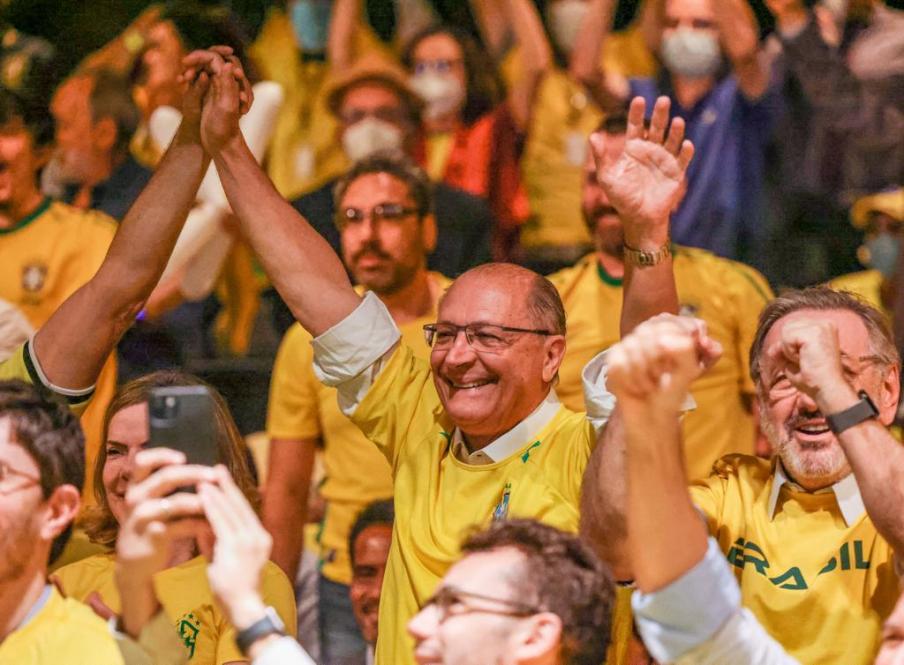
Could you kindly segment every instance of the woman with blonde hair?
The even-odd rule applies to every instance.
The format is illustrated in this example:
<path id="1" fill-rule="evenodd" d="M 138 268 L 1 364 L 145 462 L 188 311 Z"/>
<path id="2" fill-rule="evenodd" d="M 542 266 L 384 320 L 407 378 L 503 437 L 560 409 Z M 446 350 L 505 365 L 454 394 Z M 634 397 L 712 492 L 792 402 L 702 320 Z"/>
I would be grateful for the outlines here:
<path id="1" fill-rule="evenodd" d="M 223 399 L 217 391 L 196 377 L 181 372 L 167 370 L 153 373 L 127 383 L 120 388 L 107 409 L 104 421 L 104 442 L 93 470 L 97 505 L 85 519 L 84 529 L 93 542 L 112 549 L 128 510 L 125 499 L 135 454 L 147 445 L 149 434 L 148 398 L 153 388 L 172 386 L 207 386 L 213 398 L 216 435 L 219 461 L 229 470 L 236 484 L 256 510 L 260 503 L 245 444 Z M 235 643 L 235 631 L 215 604 L 206 573 L 211 536 L 206 531 L 171 543 L 168 568 L 154 576 L 154 585 L 162 607 L 173 623 L 188 652 L 188 658 L 196 665 L 218 665 L 246 662 Z M 112 551 L 87 558 L 59 569 L 55 574 L 64 594 L 90 604 L 101 615 L 119 614 L 120 600 L 114 576 L 115 556 Z M 296 621 L 293 589 L 289 581 L 277 566 L 268 561 L 261 580 L 265 602 L 276 610 L 289 632 L 294 635 Z"/>

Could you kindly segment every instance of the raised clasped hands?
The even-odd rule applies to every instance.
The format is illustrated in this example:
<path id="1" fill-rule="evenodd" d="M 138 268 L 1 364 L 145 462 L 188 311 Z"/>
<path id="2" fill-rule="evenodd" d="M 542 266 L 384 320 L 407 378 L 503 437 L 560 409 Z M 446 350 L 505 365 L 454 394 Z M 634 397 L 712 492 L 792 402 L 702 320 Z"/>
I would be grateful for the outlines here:
<path id="1" fill-rule="evenodd" d="M 685 121 L 677 117 L 669 122 L 670 101 L 668 97 L 659 97 L 655 104 L 648 129 L 644 128 L 645 100 L 636 96 L 629 106 L 625 148 L 620 157 L 613 159 L 607 155 L 605 141 L 597 133 L 590 137 L 591 147 L 597 170 L 597 177 L 612 205 L 618 212 L 625 226 L 626 239 L 630 242 L 638 233 L 642 238 L 647 230 L 667 231 L 670 213 L 677 207 L 683 194 L 684 178 L 694 153 L 693 143 L 684 139 Z"/>
<path id="2" fill-rule="evenodd" d="M 702 320 L 668 314 L 661 314 L 644 322 L 611 349 L 607 361 L 608 372 L 606 382 L 608 387 L 623 408 L 653 409 L 657 412 L 678 414 L 688 393 L 691 383 L 716 362 L 722 354 L 722 345 L 707 334 L 706 325 Z"/>
<path id="3" fill-rule="evenodd" d="M 213 156 L 231 142 L 241 138 L 239 118 L 250 109 L 253 102 L 252 88 L 239 60 L 228 46 L 214 46 L 208 49 L 194 51 L 183 59 L 183 69 L 180 80 L 187 88 L 183 106 L 183 117 L 189 122 L 194 122 L 199 125 L 200 137 L 205 150 Z"/>

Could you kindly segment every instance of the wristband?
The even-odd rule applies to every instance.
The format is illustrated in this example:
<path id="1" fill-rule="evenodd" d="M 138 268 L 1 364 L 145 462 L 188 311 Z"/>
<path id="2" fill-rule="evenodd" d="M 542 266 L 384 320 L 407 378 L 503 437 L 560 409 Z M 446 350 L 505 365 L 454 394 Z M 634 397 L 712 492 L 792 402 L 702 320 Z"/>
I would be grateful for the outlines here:
<path id="1" fill-rule="evenodd" d="M 850 428 L 867 420 L 877 418 L 879 414 L 878 409 L 864 390 L 860 390 L 858 393 L 860 400 L 850 407 L 837 413 L 826 416 L 826 421 L 829 428 L 833 433 L 837 435 Z"/>

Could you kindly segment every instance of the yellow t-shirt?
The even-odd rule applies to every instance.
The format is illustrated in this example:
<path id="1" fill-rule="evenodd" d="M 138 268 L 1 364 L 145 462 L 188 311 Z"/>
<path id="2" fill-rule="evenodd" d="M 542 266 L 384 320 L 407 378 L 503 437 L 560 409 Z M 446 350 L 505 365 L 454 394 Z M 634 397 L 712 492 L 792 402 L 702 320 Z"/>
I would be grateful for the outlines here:
<path id="1" fill-rule="evenodd" d="M 95 614 L 89 607 L 75 600 L 62 597 L 56 589 L 52 589 L 45 604 L 25 626 L 6 637 L 0 644 L 0 663 L 24 665 L 123 665 L 123 659 L 116 642 L 109 630 L 106 622 Z"/>
<path id="2" fill-rule="evenodd" d="M 725 454 L 736 452 L 753 454 L 756 423 L 744 400 L 756 394 L 749 372 L 748 352 L 755 333 L 759 312 L 772 296 L 771 290 L 761 275 L 748 266 L 716 256 L 704 250 L 676 246 L 674 250 L 674 273 L 682 313 L 698 317 L 707 322 L 709 334 L 723 344 L 724 353 L 719 362 L 691 387 L 698 407 L 684 418 L 683 429 L 689 477 L 693 479 L 707 476 L 714 462 Z M 622 283 L 602 271 L 594 254 L 589 254 L 574 266 L 549 276 L 560 292 L 565 307 L 567 323 L 567 352 L 559 373 L 560 381 L 556 389 L 563 402 L 572 409 L 583 408 L 581 371 L 590 359 L 619 340 L 619 326 L 622 304 Z"/>
<path id="3" fill-rule="evenodd" d="M 275 81 L 282 86 L 285 96 L 268 150 L 267 165 L 268 174 L 281 194 L 291 200 L 318 187 L 344 172 L 349 166 L 338 137 L 337 121 L 326 106 L 325 92 L 330 70 L 328 63 L 302 60 L 290 21 L 283 10 L 274 8 L 270 11 L 257 39 L 248 51 L 264 79 Z M 368 28 L 359 25 L 354 37 L 354 52 L 360 54 L 373 50 L 388 52 Z"/>
<path id="4" fill-rule="evenodd" d="M 70 295 L 93 277 L 103 261 L 116 230 L 116 222 L 104 214 L 96 211 L 84 211 L 62 203 L 46 199 L 33 213 L 9 229 L 0 229 L 0 254 L 3 258 L 3 268 L 0 272 L 0 297 L 19 307 L 35 328 L 39 328 Z M 99 376 L 94 397 L 81 419 L 86 438 L 86 462 L 88 470 L 92 468 L 100 445 L 103 414 L 116 389 L 116 372 L 115 355 L 111 355 Z M 88 472 L 83 495 L 84 500 L 93 505 L 93 474 Z"/>
<path id="5" fill-rule="evenodd" d="M 197 557 L 184 563 L 160 572 L 153 578 L 156 593 L 166 614 L 173 622 L 186 648 L 190 663 L 217 665 L 234 661 L 247 661 L 234 642 L 235 630 L 229 623 L 224 613 L 217 607 L 208 583 L 206 570 L 207 562 L 203 557 Z M 115 555 L 109 553 L 96 555 L 61 568 L 55 573 L 68 597 L 84 602 L 92 593 L 97 592 L 105 604 L 118 614 L 121 610 L 120 598 L 114 579 Z M 293 588 L 284 574 L 275 564 L 268 562 L 263 571 L 261 583 L 262 597 L 267 605 L 273 606 L 284 623 L 289 634 L 295 636 L 297 626 Z"/>
<path id="6" fill-rule="evenodd" d="M 842 663 L 850 665 L 871 664 L 880 643 L 882 623 L 894 607 L 899 594 L 892 549 L 878 533 L 865 511 L 850 527 L 844 522 L 834 492 L 807 493 L 786 482 L 780 490 L 774 516 L 770 517 L 768 507 L 777 462 L 744 455 L 731 455 L 719 461 L 710 477 L 691 486 L 691 497 L 706 517 L 710 533 L 716 538 L 734 569 L 741 588 L 742 602 L 767 630 L 800 663 Z"/>
<path id="7" fill-rule="evenodd" d="M 392 467 L 396 518 L 380 608 L 380 635 L 377 645 L 377 663 L 382 665 L 412 663 L 413 645 L 404 628 L 448 569 L 458 559 L 460 543 L 473 528 L 485 525 L 495 516 L 533 518 L 574 533 L 578 527 L 581 478 L 596 439 L 586 416 L 561 407 L 551 421 L 507 459 L 488 465 L 466 465 L 451 454 L 452 423 L 444 412 L 435 389 L 429 364 L 418 358 L 404 342 L 390 357 L 351 418 L 367 437 L 379 446 Z"/>
<path id="8" fill-rule="evenodd" d="M 884 278 L 878 270 L 872 269 L 851 273 L 840 276 L 830 281 L 829 286 L 836 290 L 850 292 L 858 296 L 873 307 L 885 315 L 889 323 L 893 321 L 892 313 L 884 306 L 881 296 L 881 288 Z"/>
<path id="9" fill-rule="evenodd" d="M 327 502 L 319 548 L 322 572 L 329 579 L 344 584 L 350 584 L 351 572 L 347 546 L 349 533 L 359 513 L 371 502 L 391 497 L 393 493 L 391 472 L 384 456 L 339 409 L 336 390 L 322 384 L 314 375 L 311 337 L 298 323 L 288 330 L 280 348 L 274 366 L 271 383 L 267 430 L 271 439 L 323 439 L 324 447 L 323 459 L 326 475 L 321 494 Z M 450 280 L 437 273 L 431 273 L 435 296 L 433 310 L 423 317 L 400 326 L 403 340 L 417 356 L 426 360 L 430 350 L 425 341 L 422 326 L 436 321 L 436 303 Z"/>
<path id="10" fill-rule="evenodd" d="M 68 404 L 70 408 L 75 414 L 80 415 L 85 409 L 93 393 L 69 396 L 57 393 L 43 381 L 36 369 L 30 355 L 30 342 L 26 342 L 19 347 L 10 357 L 0 363 L 0 380 L 10 380 L 17 379 L 44 389 L 55 394 Z"/>

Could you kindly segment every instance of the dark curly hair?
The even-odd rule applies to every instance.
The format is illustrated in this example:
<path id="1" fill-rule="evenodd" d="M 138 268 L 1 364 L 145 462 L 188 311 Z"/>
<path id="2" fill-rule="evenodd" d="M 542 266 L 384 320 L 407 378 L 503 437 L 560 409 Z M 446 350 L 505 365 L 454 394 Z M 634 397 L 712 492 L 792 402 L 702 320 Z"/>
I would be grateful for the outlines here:
<path id="1" fill-rule="evenodd" d="M 504 98 L 502 81 L 491 58 L 467 32 L 454 26 L 442 25 L 435 25 L 419 32 L 410 40 L 405 49 L 402 58 L 403 63 L 410 72 L 414 68 L 414 51 L 423 40 L 432 36 L 442 34 L 448 36 L 457 42 L 462 52 L 467 84 L 465 104 L 462 110 L 462 119 L 465 125 L 470 125 L 481 117 L 495 108 Z"/>
<path id="2" fill-rule="evenodd" d="M 561 662 L 576 665 L 597 665 L 604 661 L 609 641 L 614 599 L 614 583 L 606 567 L 578 537 L 533 520 L 522 519 L 493 522 L 486 530 L 470 535 L 462 545 L 462 554 L 486 552 L 503 548 L 513 548 L 525 555 L 524 574 L 518 575 L 521 582 L 517 588 L 521 602 L 556 614 L 562 620 Z"/>

